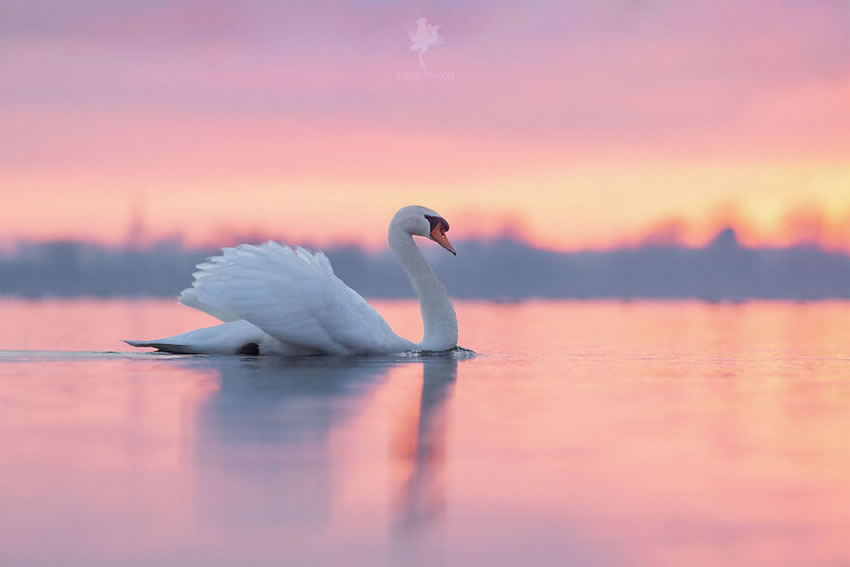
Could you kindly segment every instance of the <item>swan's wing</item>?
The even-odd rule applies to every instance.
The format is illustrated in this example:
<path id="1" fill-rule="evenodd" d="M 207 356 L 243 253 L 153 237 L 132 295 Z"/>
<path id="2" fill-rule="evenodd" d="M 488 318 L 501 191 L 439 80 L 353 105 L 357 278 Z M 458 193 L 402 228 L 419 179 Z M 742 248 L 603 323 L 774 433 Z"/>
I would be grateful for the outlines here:
<path id="1" fill-rule="evenodd" d="M 358 294 L 336 277 L 326 256 L 320 252 L 312 253 L 300 247 L 295 249 L 269 242 L 258 246 L 248 245 L 223 249 L 223 254 L 199 265 L 192 286 L 180 295 L 181 302 L 224 320 L 244 319 L 252 323 L 273 337 L 286 343 L 327 353 L 388 352 L 412 346 L 394 333 L 380 315 Z"/>
<path id="2" fill-rule="evenodd" d="M 199 271 L 195 272 L 195 282 L 193 282 L 193 286 L 182 291 L 177 299 L 183 304 L 208 314 L 218 319 L 223 322 L 230 322 L 241 319 L 232 310 L 225 296 L 207 298 L 208 303 L 201 302 L 197 293 L 198 277 L 207 274 L 206 269 L 208 263 L 198 264 Z M 210 285 L 210 293 L 215 295 L 214 289 L 218 286 Z"/>

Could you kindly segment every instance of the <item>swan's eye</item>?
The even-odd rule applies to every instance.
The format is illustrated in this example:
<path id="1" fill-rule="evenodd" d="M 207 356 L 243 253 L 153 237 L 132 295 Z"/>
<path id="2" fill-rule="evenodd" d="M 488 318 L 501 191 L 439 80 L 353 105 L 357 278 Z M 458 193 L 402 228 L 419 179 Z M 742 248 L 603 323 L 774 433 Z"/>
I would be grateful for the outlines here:
<path id="1" fill-rule="evenodd" d="M 433 232 L 438 225 L 442 231 L 440 232 L 446 233 L 449 229 L 449 225 L 447 221 L 441 217 L 437 216 L 427 215 L 423 216 L 429 221 L 430 225 L 430 230 L 428 231 Z"/>

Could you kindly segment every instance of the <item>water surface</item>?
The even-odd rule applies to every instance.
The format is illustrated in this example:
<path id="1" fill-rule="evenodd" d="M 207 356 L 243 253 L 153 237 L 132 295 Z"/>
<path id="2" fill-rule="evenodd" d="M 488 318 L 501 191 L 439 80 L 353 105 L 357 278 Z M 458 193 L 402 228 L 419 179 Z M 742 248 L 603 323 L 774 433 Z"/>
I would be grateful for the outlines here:
<path id="1" fill-rule="evenodd" d="M 478 352 L 478 356 L 268 359 L 162 355 L 132 351 L 116 339 L 160 337 L 212 322 L 207 317 L 167 301 L 0 301 L 0 548 L 2 565 L 447 565 L 752 566 L 848 565 L 850 508 L 850 303 L 747 303 L 735 305 L 691 303 L 535 302 L 512 304 L 458 302 L 462 345 Z M 399 332 L 415 339 L 419 329 L 417 305 L 409 302 L 380 302 L 377 306 Z"/>

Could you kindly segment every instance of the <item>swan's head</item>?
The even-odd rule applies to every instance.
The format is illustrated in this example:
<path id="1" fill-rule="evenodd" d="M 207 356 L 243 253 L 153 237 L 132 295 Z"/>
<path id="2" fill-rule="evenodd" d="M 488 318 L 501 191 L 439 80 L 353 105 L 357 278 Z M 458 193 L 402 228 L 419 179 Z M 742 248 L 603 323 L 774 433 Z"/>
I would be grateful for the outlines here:
<path id="1" fill-rule="evenodd" d="M 431 239 L 456 256 L 455 250 L 445 234 L 449 229 L 449 224 L 439 213 L 427 208 L 419 206 L 408 206 L 401 209 L 395 214 L 390 227 L 397 226 L 412 236 L 421 236 Z"/>

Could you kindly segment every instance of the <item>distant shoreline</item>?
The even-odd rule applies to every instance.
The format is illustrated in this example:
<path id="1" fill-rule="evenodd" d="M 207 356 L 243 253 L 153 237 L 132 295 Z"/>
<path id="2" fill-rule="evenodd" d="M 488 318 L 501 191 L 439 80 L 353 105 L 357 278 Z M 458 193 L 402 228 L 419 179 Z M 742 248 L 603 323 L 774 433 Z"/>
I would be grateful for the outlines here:
<path id="1" fill-rule="evenodd" d="M 741 246 L 733 229 L 723 229 L 706 247 L 692 248 L 677 244 L 650 244 L 606 250 L 559 252 L 542 249 L 516 239 L 459 241 L 457 258 L 436 254 L 426 242 L 420 245 L 453 298 L 508 302 L 538 299 L 634 301 L 647 300 L 678 300 L 731 303 L 759 300 L 782 300 L 805 301 L 850 299 L 850 253 L 824 250 L 810 244 L 782 248 L 752 248 Z M 190 284 L 195 265 L 218 253 L 218 248 L 186 248 L 178 241 L 163 241 L 145 249 L 108 247 L 91 242 L 59 241 L 40 243 L 24 243 L 0 254 L 0 297 L 37 298 L 172 298 Z M 366 298 L 399 299 L 414 297 L 404 274 L 387 251 L 376 253 L 350 245 L 325 249 L 337 276 Z"/>

